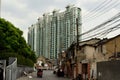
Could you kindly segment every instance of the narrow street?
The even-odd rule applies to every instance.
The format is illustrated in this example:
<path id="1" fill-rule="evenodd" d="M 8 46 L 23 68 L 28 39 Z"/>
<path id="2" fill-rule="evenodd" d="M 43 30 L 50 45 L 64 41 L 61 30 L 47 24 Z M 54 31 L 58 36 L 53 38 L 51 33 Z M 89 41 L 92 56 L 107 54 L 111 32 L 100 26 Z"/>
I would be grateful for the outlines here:
<path id="1" fill-rule="evenodd" d="M 71 80 L 71 79 L 63 77 L 57 77 L 55 74 L 54 75 L 52 70 L 44 70 L 43 73 L 43 77 L 42 78 L 38 78 L 36 74 L 36 72 L 34 72 L 30 74 L 29 75 L 29 76 L 24 77 L 26 76 L 24 76 L 16 80 Z M 32 76 L 32 78 L 28 77 L 31 76 Z"/>

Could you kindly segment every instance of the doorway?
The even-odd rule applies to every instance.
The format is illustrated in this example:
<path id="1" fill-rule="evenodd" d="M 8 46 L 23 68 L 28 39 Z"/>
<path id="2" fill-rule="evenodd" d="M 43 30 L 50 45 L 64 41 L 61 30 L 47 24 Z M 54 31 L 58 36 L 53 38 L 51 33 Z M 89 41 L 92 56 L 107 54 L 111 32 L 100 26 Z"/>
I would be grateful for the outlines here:
<path id="1" fill-rule="evenodd" d="M 88 80 L 88 64 L 87 63 L 83 63 L 82 66 L 82 76 L 83 80 Z"/>

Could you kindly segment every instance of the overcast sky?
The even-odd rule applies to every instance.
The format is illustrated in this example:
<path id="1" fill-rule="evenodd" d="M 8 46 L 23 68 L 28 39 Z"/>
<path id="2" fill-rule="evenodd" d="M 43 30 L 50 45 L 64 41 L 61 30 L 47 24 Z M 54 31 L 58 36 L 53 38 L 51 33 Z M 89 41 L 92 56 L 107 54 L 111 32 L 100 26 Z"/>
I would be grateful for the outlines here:
<path id="1" fill-rule="evenodd" d="M 41 16 L 45 13 L 51 12 L 50 13 L 55 9 L 61 9 L 59 10 L 64 11 L 66 6 L 70 4 L 81 8 L 82 10 L 82 32 L 84 32 L 88 30 L 105 21 L 119 12 L 120 12 L 120 0 L 1 0 L 2 5 L 1 6 L 1 17 L 4 18 L 12 23 L 17 27 L 24 32 L 24 37 L 27 41 L 27 37 L 28 27 L 29 27 L 33 24 L 37 22 L 38 17 L 43 17 Z M 118 34 L 117 32 L 115 35 Z M 120 31 L 120 30 L 118 31 L 119 33 Z"/>

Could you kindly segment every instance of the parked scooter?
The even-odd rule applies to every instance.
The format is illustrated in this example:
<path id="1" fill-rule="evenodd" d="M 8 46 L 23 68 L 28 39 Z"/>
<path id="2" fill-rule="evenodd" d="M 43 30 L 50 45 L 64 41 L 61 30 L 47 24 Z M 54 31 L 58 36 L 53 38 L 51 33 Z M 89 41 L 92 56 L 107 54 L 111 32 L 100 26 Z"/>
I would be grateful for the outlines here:
<path id="1" fill-rule="evenodd" d="M 38 69 L 37 73 L 37 77 L 41 77 L 42 79 L 43 71 L 42 69 Z"/>

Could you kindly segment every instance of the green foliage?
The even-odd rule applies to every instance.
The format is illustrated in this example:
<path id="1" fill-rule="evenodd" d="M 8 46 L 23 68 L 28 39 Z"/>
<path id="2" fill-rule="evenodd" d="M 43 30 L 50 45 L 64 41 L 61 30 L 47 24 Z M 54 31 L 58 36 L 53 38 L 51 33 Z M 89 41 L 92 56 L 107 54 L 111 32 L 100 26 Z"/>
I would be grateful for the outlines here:
<path id="1" fill-rule="evenodd" d="M 20 55 L 17 56 L 19 66 L 20 65 L 24 65 L 28 66 L 33 67 L 34 63 L 33 61 Z"/>
<path id="2" fill-rule="evenodd" d="M 0 37 L 0 42 L 1 46 L 0 44 L 0 50 L 5 50 L 12 51 L 16 50 L 16 46 L 19 46 L 19 43 L 17 43 L 18 39 L 22 36 L 23 32 L 19 30 L 19 29 L 15 27 L 9 22 L 4 20 L 5 19 L 0 19 L 0 32 L 1 36 L 0 34 L 1 39 Z"/>
<path id="3" fill-rule="evenodd" d="M 5 20 L 0 18 L 0 54 L 4 52 L 4 53 L 9 52 L 13 53 L 17 53 L 17 55 L 16 55 L 18 59 L 18 63 L 21 64 L 23 63 L 25 65 L 29 64 L 30 63 L 33 64 L 31 63 L 36 62 L 36 56 L 35 54 L 30 48 L 23 37 L 22 38 L 23 32 L 17 28 L 12 24 L 9 22 Z M 10 57 L 11 55 L 9 54 Z M 4 56 L 7 57 L 8 57 L 8 56 Z M 12 56 L 14 56 L 13 54 Z M 29 63 L 27 62 L 29 61 Z"/>

